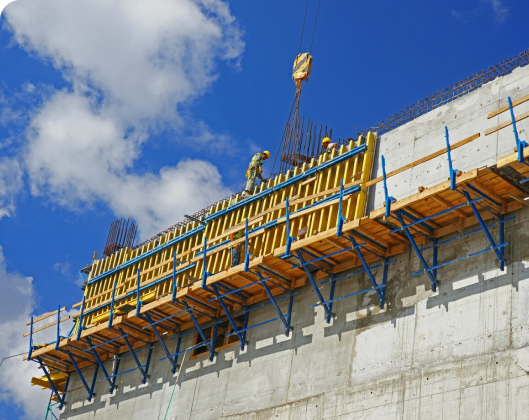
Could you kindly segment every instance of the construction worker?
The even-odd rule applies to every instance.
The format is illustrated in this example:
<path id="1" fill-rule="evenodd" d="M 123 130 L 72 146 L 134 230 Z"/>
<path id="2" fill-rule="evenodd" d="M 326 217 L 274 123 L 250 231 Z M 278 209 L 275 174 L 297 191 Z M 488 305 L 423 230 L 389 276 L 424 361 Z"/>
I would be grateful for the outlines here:
<path id="1" fill-rule="evenodd" d="M 333 149 L 335 149 L 339 148 L 340 145 L 337 143 L 332 143 L 330 138 L 329 137 L 325 137 L 322 141 L 322 146 L 325 150 L 325 152 L 330 153 L 331 153 Z"/>
<path id="2" fill-rule="evenodd" d="M 240 243 L 230 247 L 230 251 L 232 260 L 231 265 L 230 267 L 234 267 L 238 265 L 239 265 L 243 246 L 242 242 Z M 230 235 L 230 239 L 232 242 L 243 237 L 244 235 L 242 231 L 238 231 L 240 232 L 233 233 Z"/>
<path id="3" fill-rule="evenodd" d="M 246 184 L 245 189 L 241 196 L 244 198 L 249 196 L 253 192 L 255 181 L 257 177 L 263 182 L 267 181 L 262 177 L 262 166 L 265 160 L 267 160 L 270 156 L 270 151 L 264 151 L 263 153 L 259 153 L 255 154 L 251 161 L 247 170 L 246 171 L 246 176 L 247 180 Z"/>

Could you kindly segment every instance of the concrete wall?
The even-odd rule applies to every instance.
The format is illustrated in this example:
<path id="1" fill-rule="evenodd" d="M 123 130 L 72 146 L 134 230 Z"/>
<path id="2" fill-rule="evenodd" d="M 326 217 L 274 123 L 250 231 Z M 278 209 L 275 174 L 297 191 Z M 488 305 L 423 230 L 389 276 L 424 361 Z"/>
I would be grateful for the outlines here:
<path id="1" fill-rule="evenodd" d="M 386 310 L 380 310 L 374 292 L 336 302 L 333 311 L 337 314 L 330 325 L 326 324 L 322 308 L 309 308 L 317 300 L 310 286 L 304 286 L 294 300 L 293 324 L 296 328 L 288 339 L 277 321 L 248 332 L 248 348 L 242 353 L 236 345 L 220 351 L 213 363 L 204 356 L 193 360 L 186 356 L 176 388 L 169 361 L 158 361 L 163 355 L 159 346 L 154 350 L 148 385 L 139 385 L 140 375 L 136 372 L 120 376 L 115 394 L 109 396 L 106 381 L 97 382 L 95 400 L 87 403 L 85 390 L 70 393 L 61 420 L 110 419 L 163 419 L 174 389 L 167 419 L 466 419 L 529 419 L 529 309 L 529 207 L 514 213 L 515 220 L 507 223 L 506 232 L 508 265 L 505 272 L 500 272 L 492 254 L 486 254 L 440 269 L 438 275 L 441 284 L 437 293 L 432 293 L 425 275 L 411 276 L 420 267 L 416 256 L 409 251 L 397 256 L 389 271 Z M 507 119 L 507 113 L 488 121 L 485 114 L 505 104 L 506 95 L 517 98 L 529 93 L 529 67 L 494 82 L 473 93 L 385 135 L 378 149 L 386 156 L 389 171 L 444 147 L 444 124 L 448 125 L 453 143 Z M 480 139 L 454 152 L 455 167 L 464 170 L 495 163 L 496 158 L 512 152 L 514 141 L 511 129 L 504 129 L 500 133 Z M 448 175 L 446 157 L 441 157 L 390 180 L 390 193 L 398 198 L 414 193 L 419 185 L 427 186 L 445 180 Z M 486 239 L 480 234 L 455 241 L 440 250 L 439 261 L 446 261 L 487 247 Z M 360 273 L 337 282 L 336 294 L 341 295 L 367 288 L 370 284 L 366 276 Z M 254 324 L 276 316 L 271 306 L 253 312 L 250 323 Z M 373 190 L 371 205 L 379 206 L 382 201 L 380 187 Z M 123 359 L 121 370 L 132 368 L 132 359 Z M 517 114 L 529 110 L 529 103 L 516 108 Z M 80 387 L 79 379 L 73 378 L 70 388 Z M 526 121 L 519 124 L 520 131 L 529 128 Z M 168 341 L 169 349 L 175 349 L 175 340 Z M 329 292 L 328 285 L 321 289 L 325 297 Z M 192 346 L 191 336 L 182 347 Z"/>

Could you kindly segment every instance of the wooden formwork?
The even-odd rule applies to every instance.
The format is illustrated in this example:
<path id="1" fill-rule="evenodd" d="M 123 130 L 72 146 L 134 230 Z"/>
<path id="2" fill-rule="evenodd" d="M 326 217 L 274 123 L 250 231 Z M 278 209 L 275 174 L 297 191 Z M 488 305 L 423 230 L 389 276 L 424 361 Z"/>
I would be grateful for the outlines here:
<path id="1" fill-rule="evenodd" d="M 272 191 L 258 200 L 242 203 L 238 198 L 221 203 L 211 210 L 205 227 L 193 223 L 137 250 L 127 249 L 95 263 L 92 270 L 83 305 L 82 331 L 60 340 L 58 344 L 44 345 L 34 349 L 30 358 L 43 357 L 47 368 L 72 371 L 69 355 L 79 356 L 78 367 L 84 368 L 96 363 L 84 338 L 90 337 L 114 345 L 102 344 L 97 351 L 102 362 L 116 353 L 130 351 L 121 337 L 126 334 L 131 338 L 133 350 L 157 340 L 154 329 L 143 315 L 151 313 L 171 321 L 160 321 L 160 327 L 175 334 L 194 329 L 195 325 L 185 305 L 201 306 L 196 321 L 203 326 L 212 317 L 223 317 L 223 308 L 211 287 L 225 284 L 239 292 L 230 296 L 229 308 L 232 313 L 267 299 L 267 295 L 256 278 L 257 273 L 271 277 L 270 291 L 273 297 L 306 284 L 309 275 L 295 255 L 302 250 L 322 259 L 313 262 L 315 281 L 362 266 L 361 256 L 367 264 L 402 252 L 412 244 L 421 245 L 430 240 L 452 238 L 496 217 L 505 215 L 528 205 L 529 187 L 519 181 L 529 176 L 529 166 L 518 161 L 517 153 L 502 158 L 494 165 L 455 174 L 454 186 L 449 180 L 428 188 L 421 187 L 416 193 L 392 203 L 389 218 L 384 207 L 365 214 L 367 188 L 382 179 L 369 180 L 376 136 L 371 134 L 337 151 L 320 157 L 318 161 L 273 180 L 270 185 L 262 186 L 256 194 Z M 249 252 L 253 255 L 247 266 L 243 263 L 230 268 L 229 247 L 246 240 L 227 241 L 230 233 L 245 230 L 246 219 L 248 223 Z M 315 175 L 298 179 L 294 178 L 347 154 L 364 143 L 366 151 L 328 167 Z M 339 192 L 341 180 L 353 192 L 342 196 L 343 227 L 339 229 L 339 199 L 332 196 Z M 394 172 L 390 176 L 422 164 L 444 152 L 439 151 Z M 291 244 L 287 244 L 286 225 L 287 197 L 289 201 L 290 235 L 296 239 Z M 479 133 L 452 145 L 451 149 L 464 146 L 479 137 Z M 114 284 L 115 288 L 112 328 L 108 324 Z M 361 251 L 351 246 L 351 237 L 363 242 Z M 173 296 L 173 267 L 180 273 L 175 276 L 178 288 Z M 206 244 L 206 277 L 203 268 L 204 240 Z M 137 307 L 138 274 L 141 304 Z M 469 203 L 481 206 L 475 211 Z M 396 219 L 398 213 L 403 219 L 403 223 Z M 529 148 L 523 154 L 529 157 Z"/>

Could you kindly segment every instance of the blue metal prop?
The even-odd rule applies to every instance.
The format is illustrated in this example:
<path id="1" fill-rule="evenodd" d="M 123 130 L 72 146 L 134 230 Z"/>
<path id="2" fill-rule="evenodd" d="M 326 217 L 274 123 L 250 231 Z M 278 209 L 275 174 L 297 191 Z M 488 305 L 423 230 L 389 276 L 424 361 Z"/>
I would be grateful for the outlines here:
<path id="1" fill-rule="evenodd" d="M 365 271 L 368 276 L 379 299 L 380 308 L 383 309 L 385 301 L 385 294 L 386 293 L 379 289 L 379 286 L 376 281 L 371 270 L 364 257 L 360 249 L 366 244 L 358 244 L 353 236 L 349 235 L 348 238 L 351 243 L 359 258 Z M 385 291 L 385 284 L 386 278 L 383 281 L 383 287 L 384 291 Z M 385 269 L 388 266 L 384 265 Z"/>
<path id="2" fill-rule="evenodd" d="M 241 349 L 244 349 L 245 342 L 244 340 L 244 336 L 238 330 L 238 328 L 225 302 L 224 301 L 223 296 L 219 293 L 218 288 L 216 284 L 212 284 L 212 289 L 215 294 L 225 313 L 234 331 L 237 335 L 241 344 Z"/>
<path id="3" fill-rule="evenodd" d="M 505 263 L 504 259 L 503 254 L 500 250 L 500 247 L 496 246 L 491 234 L 483 220 L 480 214 L 475 205 L 472 201 L 467 191 L 463 190 L 459 191 L 464 195 L 473 211 L 475 216 L 479 223 L 497 257 L 501 265 L 501 270 L 504 270 Z M 500 225 L 500 232 L 504 225 L 502 222 Z M 503 237 L 503 232 L 499 235 Z M 505 245 L 501 243 L 502 248 Z"/>
<path id="4" fill-rule="evenodd" d="M 525 161 L 524 154 L 524 148 L 529 145 L 524 141 L 519 139 L 518 133 L 516 125 L 516 120 L 514 114 L 511 98 L 508 96 L 508 101 L 510 112 L 513 129 L 514 134 L 515 138 L 518 155 L 518 161 L 525 164 L 529 166 L 529 164 Z M 522 181 L 524 182 L 528 180 L 527 179 Z"/>
<path id="5" fill-rule="evenodd" d="M 289 309 L 287 319 L 286 319 L 278 305 L 276 300 L 266 282 L 269 278 L 264 278 L 260 272 L 256 272 L 257 276 L 259 277 L 259 281 L 266 292 L 270 300 L 285 328 L 285 336 L 289 337 L 290 331 L 294 329 L 290 324 L 291 317 L 292 301 L 292 297 L 289 304 Z"/>
<path id="6" fill-rule="evenodd" d="M 142 376 L 142 383 L 146 383 L 149 366 L 153 346 L 149 343 L 146 343 L 150 345 L 149 350 L 148 356 L 145 365 L 141 365 L 136 353 L 133 348 L 129 340 L 128 339 L 128 335 L 124 332 L 122 328 L 118 327 L 117 329 L 121 332 L 123 340 L 128 348 L 130 353 L 134 360 L 136 365 Z M 137 339 L 139 338 L 134 337 Z M 139 340 L 142 341 L 144 340 Z"/>
<path id="7" fill-rule="evenodd" d="M 291 245 L 294 239 L 291 235 L 290 217 L 289 206 L 289 200 L 287 196 L 286 201 L 286 212 L 285 216 L 286 222 L 286 250 L 285 255 L 289 256 L 290 254 Z"/>
<path id="8" fill-rule="evenodd" d="M 98 364 L 102 371 L 110 386 L 109 391 L 112 395 L 114 388 L 115 384 L 116 383 L 111 381 L 108 374 L 106 369 L 97 352 L 94 347 L 90 337 L 88 336 L 87 335 L 86 340 L 89 345 L 92 352 Z"/>
<path id="9" fill-rule="evenodd" d="M 174 302 L 176 297 L 177 286 L 176 281 L 176 251 L 174 251 L 173 254 L 173 271 L 172 290 L 172 302 Z"/>
<path id="10" fill-rule="evenodd" d="M 407 224 L 403 221 L 403 216 L 400 210 L 398 210 L 395 212 L 400 223 L 402 228 L 420 261 L 426 272 L 430 280 L 433 292 L 435 292 L 437 288 L 437 279 L 433 272 L 428 265 L 419 248 Z"/>
<path id="11" fill-rule="evenodd" d="M 457 169 L 453 169 L 449 139 L 449 132 L 447 127 L 445 125 L 445 133 L 446 143 L 447 153 L 447 157 L 449 168 L 450 180 L 450 184 L 451 190 L 455 190 L 456 188 L 456 179 L 458 170 Z"/>
<path id="12" fill-rule="evenodd" d="M 245 250 L 244 267 L 244 271 L 248 273 L 250 259 L 249 246 L 249 237 L 248 222 L 248 218 L 246 218 L 245 221 L 245 247 L 244 252 Z"/>
<path id="13" fill-rule="evenodd" d="M 148 311 L 144 315 L 144 317 L 141 318 L 145 320 L 150 324 L 151 328 L 155 334 L 163 350 L 166 355 L 172 366 L 172 373 L 175 374 L 178 367 L 176 360 L 171 357 L 171 354 L 158 330 L 156 325 L 153 321 L 151 316 Z"/>
<path id="14" fill-rule="evenodd" d="M 67 377 L 64 388 L 61 395 L 52 380 L 50 374 L 47 369 L 46 365 L 45 365 L 40 357 L 37 357 L 36 359 L 40 367 L 46 376 L 51 388 L 53 393 L 58 400 L 59 404 L 59 409 L 62 409 L 65 403 L 66 394 L 70 379 L 70 375 Z M 28 360 L 32 360 L 29 358 L 28 356 Z"/>
<path id="15" fill-rule="evenodd" d="M 76 337 L 76 341 L 79 341 L 81 337 L 81 335 L 83 328 L 83 319 L 84 311 L 86 296 L 83 296 L 80 312 L 78 319 L 78 328 Z"/>
<path id="16" fill-rule="evenodd" d="M 207 240 L 206 236 L 204 236 L 203 247 L 203 266 L 202 285 L 202 289 L 205 289 L 206 287 L 208 274 L 207 269 Z"/>
<path id="17" fill-rule="evenodd" d="M 55 350 L 58 350 L 60 342 L 61 335 L 60 334 L 60 323 L 61 307 L 62 306 L 58 305 L 57 316 L 57 336 L 55 346 Z"/>
<path id="18" fill-rule="evenodd" d="M 342 209 L 343 204 L 344 188 L 343 183 L 343 179 L 341 179 L 340 182 L 340 187 L 339 204 L 338 208 L 337 225 L 337 231 L 336 236 L 341 238 L 342 234 L 342 230 L 345 219 L 343 216 L 343 207 Z"/>
<path id="19" fill-rule="evenodd" d="M 137 281 L 136 300 L 136 317 L 139 317 L 141 307 L 141 303 L 140 288 L 140 281 L 141 273 L 139 268 L 137 271 Z"/>
<path id="20" fill-rule="evenodd" d="M 186 309 L 194 325 L 196 330 L 200 335 L 210 354 L 210 361 L 213 361 L 216 354 L 215 350 L 216 340 L 211 343 L 208 341 L 202 328 L 198 322 L 193 312 L 186 301 L 182 301 L 182 303 Z"/>
<path id="21" fill-rule="evenodd" d="M 385 159 L 383 155 L 381 157 L 381 161 L 383 178 L 383 182 L 385 198 L 385 217 L 389 217 L 391 213 L 391 204 L 396 201 L 394 197 L 388 195 L 387 180 L 385 168 Z"/>

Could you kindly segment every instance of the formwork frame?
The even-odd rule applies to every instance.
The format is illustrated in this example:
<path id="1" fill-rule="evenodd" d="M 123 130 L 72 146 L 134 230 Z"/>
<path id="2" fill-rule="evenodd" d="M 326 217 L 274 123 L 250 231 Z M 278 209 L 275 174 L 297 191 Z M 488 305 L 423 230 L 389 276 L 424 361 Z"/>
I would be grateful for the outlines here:
<path id="1" fill-rule="evenodd" d="M 131 268 L 137 270 L 135 288 L 117 293 L 114 285 L 110 302 L 99 299 L 100 305 L 109 307 L 108 325 L 82 325 L 84 317 L 93 313 L 95 309 L 84 310 L 89 299 L 85 294 L 78 319 L 78 329 L 69 337 L 59 338 L 53 347 L 34 348 L 31 337 L 29 358 L 41 360 L 45 357 L 56 366 L 69 365 L 59 353 L 65 354 L 62 348 L 76 340 L 83 351 L 93 355 L 95 360 L 84 360 L 70 350 L 68 357 L 77 363 L 78 369 L 100 368 L 109 357 L 117 358 L 112 375 L 104 374 L 111 388 L 115 388 L 115 375 L 127 373 L 117 371 L 124 343 L 132 356 L 140 347 L 151 352 L 154 345 L 161 345 L 173 373 L 177 367 L 182 341 L 188 334 L 199 334 L 203 341 L 196 346 L 206 346 L 211 360 L 215 354 L 215 328 L 222 322 L 229 322 L 243 350 L 246 343 L 246 331 L 274 321 L 281 322 L 287 337 L 292 329 L 292 308 L 296 290 L 308 280 L 319 299 L 312 307 L 323 306 L 327 323 L 333 317 L 333 303 L 363 293 L 372 293 L 382 310 L 385 305 L 389 266 L 396 261 L 390 258 L 411 246 L 424 269 L 412 274 L 426 273 L 435 292 L 437 285 L 437 271 L 447 265 L 492 250 L 503 270 L 505 266 L 505 223 L 514 218 L 504 216 L 522 207 L 524 197 L 529 195 L 523 184 L 504 175 L 498 168 L 511 167 L 523 176 L 529 172 L 526 163 L 519 161 L 519 154 L 500 159 L 493 167 L 476 169 L 463 173 L 452 168 L 450 150 L 479 138 L 479 133 L 450 147 L 446 130 L 447 157 L 449 162 L 450 180 L 398 201 L 389 195 L 386 176 L 384 156 L 382 158 L 385 208 L 377 209 L 363 218 L 365 201 L 352 210 L 350 197 L 368 194 L 370 164 L 361 183 L 352 186 L 342 177 L 337 177 L 334 186 L 328 182 L 324 184 L 313 175 L 316 171 L 293 174 L 298 182 L 318 185 L 309 194 L 319 196 L 301 206 L 292 187 L 295 182 L 285 186 L 283 178 L 277 181 L 279 196 L 263 190 L 250 200 L 232 205 L 224 204 L 212 211 L 203 224 L 191 225 L 191 229 L 179 236 L 153 246 L 142 254 L 122 263 L 114 258 L 114 266 L 94 275 L 88 284 L 93 284 Z M 239 266 L 212 272 L 207 268 L 210 261 L 219 261 L 218 253 L 231 246 L 222 231 L 234 230 L 233 221 L 244 229 L 244 260 Z M 478 232 L 484 233 L 490 248 L 447 262 L 438 262 L 438 246 Z M 142 269 L 137 265 L 146 259 L 168 251 L 173 246 L 195 237 L 199 233 L 203 233 L 201 241 L 192 248 L 195 256 L 177 264 L 182 255 L 193 255 L 181 247 L 170 254 L 171 265 L 157 259 L 160 274 L 149 282 L 141 281 Z M 303 237 L 296 217 L 318 211 L 329 208 L 327 228 Z M 336 293 L 336 282 L 356 274 L 366 275 L 371 287 L 341 296 Z M 248 324 L 248 312 L 271 304 L 278 317 L 253 325 Z M 264 232 L 280 245 L 260 255 L 252 255 L 256 245 L 251 243 Z M 172 286 L 153 300 L 145 299 L 150 288 L 168 280 Z M 211 231 L 209 223 L 217 216 L 238 213 L 237 218 L 228 219 L 215 231 Z M 354 152 L 337 156 L 345 166 L 354 157 L 353 174 L 358 174 L 359 163 Z M 175 351 L 169 350 L 160 329 L 171 335 L 170 340 L 176 340 Z M 140 370 L 143 382 L 147 377 L 146 366 L 138 362 L 133 370 Z M 329 297 L 325 299 L 319 290 L 320 286 L 330 283 Z M 260 200 L 265 200 L 270 211 L 257 211 Z M 243 329 L 237 326 L 233 318 L 245 315 Z M 494 240 L 490 229 L 497 226 L 499 230 L 498 243 Z M 432 264 L 428 264 L 424 252 L 432 249 Z M 190 278 L 190 283 L 178 283 L 177 278 L 184 275 Z M 203 332 L 213 327 L 213 339 L 208 339 Z M 518 139 L 524 159 L 529 152 Z M 191 270 L 202 273 L 199 278 L 188 275 Z M 253 215 L 245 211 L 254 207 Z M 381 268 L 381 280 L 376 278 Z M 513 127 L 516 120 L 511 112 Z M 324 165 L 331 167 L 332 159 Z"/>

